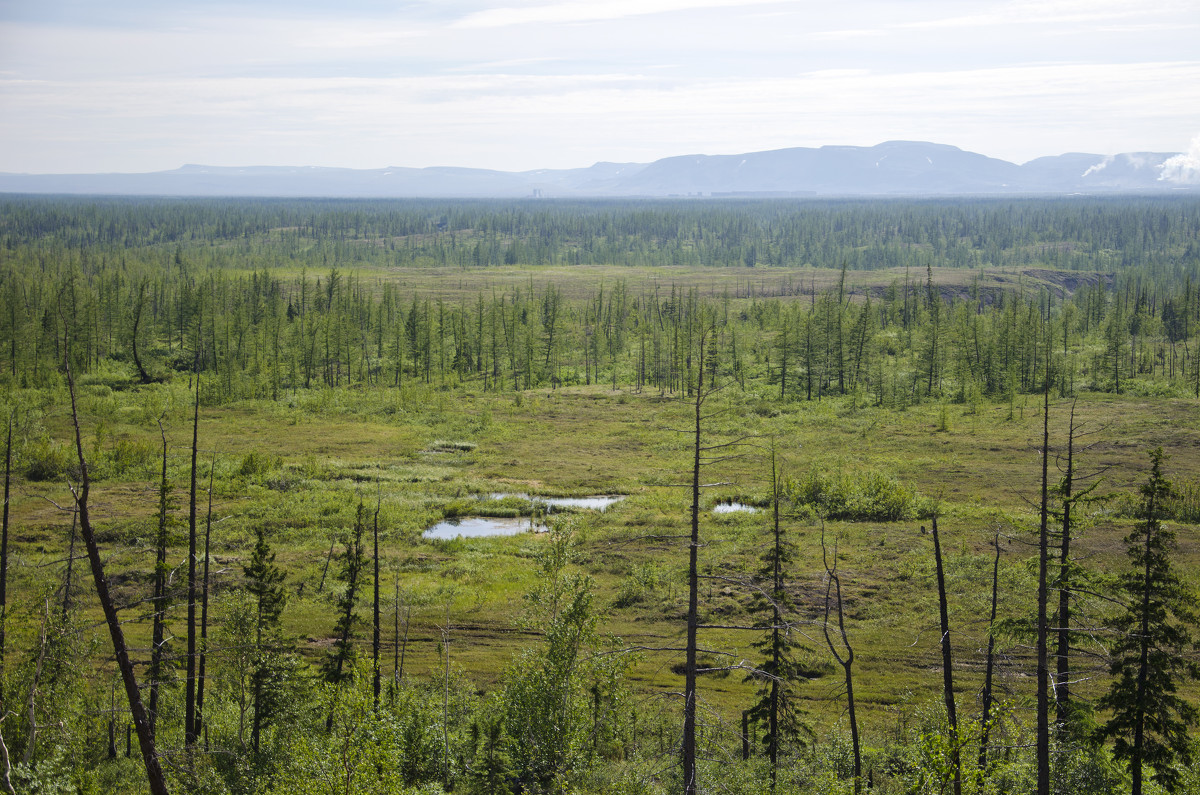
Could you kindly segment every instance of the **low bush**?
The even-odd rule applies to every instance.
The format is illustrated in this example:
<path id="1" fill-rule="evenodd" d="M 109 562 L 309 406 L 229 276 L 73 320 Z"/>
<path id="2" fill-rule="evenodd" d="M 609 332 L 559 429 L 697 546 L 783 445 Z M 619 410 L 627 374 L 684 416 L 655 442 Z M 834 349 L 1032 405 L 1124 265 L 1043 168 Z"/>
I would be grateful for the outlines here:
<path id="1" fill-rule="evenodd" d="M 796 480 L 789 479 L 784 485 L 784 495 L 799 508 L 809 510 L 826 518 L 865 521 L 894 521 L 911 518 L 917 515 L 920 502 L 918 494 L 891 476 L 874 471 L 853 472 L 824 470 L 813 468 Z"/>

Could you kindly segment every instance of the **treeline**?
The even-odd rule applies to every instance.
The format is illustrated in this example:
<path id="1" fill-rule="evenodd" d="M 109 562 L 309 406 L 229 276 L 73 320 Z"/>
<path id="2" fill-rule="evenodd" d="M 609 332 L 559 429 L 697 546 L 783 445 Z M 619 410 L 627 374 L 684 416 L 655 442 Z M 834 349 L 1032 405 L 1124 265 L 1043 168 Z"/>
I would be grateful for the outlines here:
<path id="1" fill-rule="evenodd" d="M 1048 347 L 1063 359 L 1054 376 L 1059 395 L 1083 389 L 1200 395 L 1200 279 L 1153 278 L 1141 270 L 1080 279 L 1073 293 L 1042 285 L 1036 290 L 983 290 L 978 278 L 964 288 L 942 288 L 929 267 L 865 294 L 850 289 L 845 268 L 832 289 L 776 298 L 704 296 L 693 286 L 662 284 L 631 289 L 622 281 L 590 287 L 568 299 L 557 285 L 533 280 L 455 302 L 438 296 L 433 288 L 403 290 L 376 272 L 362 274 L 336 266 L 320 273 L 199 267 L 180 255 L 161 265 L 86 256 L 51 260 L 26 251 L 4 258 L 0 297 L 0 380 L 13 387 L 39 387 L 57 382 L 67 337 L 77 373 L 130 366 L 137 380 L 147 384 L 194 372 L 212 376 L 208 400 L 271 398 L 314 386 L 397 387 L 413 380 L 442 385 L 471 382 L 488 392 L 603 383 L 615 388 L 676 393 L 687 389 L 700 314 L 710 308 L 718 319 L 716 345 L 738 384 L 769 383 L 781 399 L 818 400 L 828 394 L 851 395 L 876 405 L 901 406 L 932 399 L 965 402 L 1041 391 L 1039 362 Z"/>
<path id="2" fill-rule="evenodd" d="M 46 199 L 2 198 L 0 249 L 11 251 L 30 244 L 40 250 L 87 249 L 118 257 L 140 248 L 206 247 L 203 261 L 222 262 L 233 256 L 259 266 L 284 263 L 324 269 L 333 264 L 417 265 L 475 267 L 522 264 L 547 265 L 815 266 L 869 270 L 897 267 L 1039 267 L 1107 272 L 1134 267 L 1176 273 L 1200 263 L 1200 205 L 1191 198 L 1113 198 L 829 201 L 555 201 Z"/>

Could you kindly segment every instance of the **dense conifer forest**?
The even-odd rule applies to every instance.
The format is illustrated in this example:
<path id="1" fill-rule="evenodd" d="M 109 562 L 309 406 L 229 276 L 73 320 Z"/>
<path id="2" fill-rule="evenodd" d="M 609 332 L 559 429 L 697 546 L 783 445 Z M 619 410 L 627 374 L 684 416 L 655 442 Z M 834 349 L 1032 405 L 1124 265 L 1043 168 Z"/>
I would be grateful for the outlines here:
<path id="1" fill-rule="evenodd" d="M 70 199 L 0 198 L 0 396 L 5 418 L 5 501 L 0 553 L 0 791 L 33 792 L 926 793 L 1198 792 L 1196 580 L 1200 564 L 1200 202 L 1186 197 L 854 201 L 442 201 Z"/>

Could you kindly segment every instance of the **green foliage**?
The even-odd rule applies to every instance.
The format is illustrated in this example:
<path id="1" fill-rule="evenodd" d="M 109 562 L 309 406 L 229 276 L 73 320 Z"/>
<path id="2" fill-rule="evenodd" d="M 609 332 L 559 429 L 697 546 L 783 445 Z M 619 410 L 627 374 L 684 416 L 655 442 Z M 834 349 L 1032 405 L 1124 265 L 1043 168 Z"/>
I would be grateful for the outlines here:
<path id="1" fill-rule="evenodd" d="M 261 480 L 280 468 L 282 464 L 280 457 L 268 455 L 252 450 L 243 457 L 236 471 L 237 477 L 252 480 Z"/>
<path id="2" fill-rule="evenodd" d="M 176 775 L 180 791 L 502 791 L 523 775 L 525 790 L 674 793 L 678 723 L 665 701 L 628 697 L 627 658 L 600 635 L 606 625 L 672 646 L 679 621 L 677 535 L 686 512 L 670 488 L 683 445 L 669 434 L 697 367 L 697 318 L 715 319 L 705 372 L 724 384 L 729 410 L 710 420 L 731 434 L 777 432 L 795 439 L 810 470 L 789 487 L 792 519 L 846 519 L 838 555 L 856 584 L 846 617 L 865 638 L 861 689 L 866 742 L 892 723 L 897 688 L 927 689 L 936 667 L 912 634 L 928 639 L 928 564 L 911 524 L 868 526 L 922 517 L 929 505 L 910 484 L 952 495 L 951 514 L 966 524 L 951 609 L 978 617 L 983 567 L 970 563 L 995 521 L 1011 521 L 1030 456 L 1022 397 L 1043 387 L 1038 353 L 1053 345 L 1056 395 L 1077 394 L 1113 451 L 1136 440 L 1191 446 L 1193 400 L 1200 395 L 1197 205 L 1193 199 L 940 202 L 438 202 L 42 200 L 0 199 L 0 388 L 19 416 L 5 687 L 13 713 L 2 725 L 16 752 L 28 743 L 24 699 L 33 692 L 41 735 L 27 779 L 58 786 L 62 766 L 79 792 L 135 791 L 137 761 L 107 760 L 107 713 L 113 706 L 108 659 L 89 633 L 97 612 L 87 586 L 74 590 L 85 612 L 70 639 L 40 640 L 41 607 L 57 588 L 69 518 L 46 507 L 77 467 L 64 411 L 61 339 L 71 336 L 84 424 L 83 438 L 102 510 L 98 535 L 142 678 L 161 680 L 161 745 L 178 761 L 180 698 L 171 655 L 147 678 L 151 604 L 179 621 L 176 594 L 149 595 L 156 446 L 145 441 L 155 419 L 190 420 L 193 368 L 201 370 L 202 446 L 218 450 L 214 562 L 218 564 L 206 721 L 213 750 Z M 417 608 L 405 675 L 378 710 L 365 709 L 366 676 L 351 682 L 362 589 L 361 537 L 332 562 L 330 597 L 314 594 L 330 540 L 361 524 L 352 494 L 376 483 L 395 522 L 383 561 L 413 594 L 447 593 L 447 620 Z M 419 533 L 442 515 L 529 513 L 529 501 L 472 496 L 504 490 L 625 492 L 632 497 L 597 525 L 578 562 L 560 536 L 424 541 Z M 765 695 L 735 676 L 705 678 L 704 779 L 729 792 L 764 793 L 769 775 L 761 754 L 739 763 L 740 738 L 724 726 Z M 748 626 L 767 611 L 737 584 L 759 564 L 759 515 L 719 518 L 704 553 L 727 565 L 731 584 L 709 580 L 700 611 L 715 624 Z M 867 754 L 881 794 L 943 786 L 950 741 L 936 716 Z M 848 792 L 849 741 L 818 731 L 816 742 L 784 742 L 782 792 Z M 1060 736 L 1054 774 L 1061 792 L 1111 792 L 1112 759 L 1077 732 Z M 978 792 L 1029 791 L 1028 737 L 1008 718 L 996 723 L 996 763 L 970 785 Z M 796 524 L 797 554 L 783 580 L 801 623 L 819 606 L 809 528 Z M 1195 522 L 1200 513 L 1194 470 L 1164 502 L 1160 516 Z M 640 695 L 677 691 L 671 661 L 657 655 L 636 671 Z M 705 628 L 705 643 L 751 661 L 766 658 L 743 631 Z M 1105 514 L 1078 549 L 1104 567 L 1120 522 Z M 829 688 L 796 687 L 820 730 L 837 719 Z M 1018 614 L 1030 584 L 1017 565 L 1004 564 L 1002 603 Z M 178 589 L 179 534 L 167 532 L 155 574 Z M 750 496 L 760 492 L 749 466 L 730 459 L 719 476 Z M 1001 664 L 1015 699 L 1030 695 L 1020 654 Z M 32 671 L 43 647 L 67 661 L 35 690 Z M 538 576 L 523 633 L 510 631 L 518 597 Z M 1094 697 L 1105 677 L 1081 676 L 1078 699 Z M 263 707 L 262 742 L 251 741 L 254 709 Z M 310 664 L 338 683 L 318 693 Z M 1116 515 L 1141 518 L 1141 501 L 1131 499 Z M 306 639 L 295 654 L 280 625 Z M 846 263 L 848 273 L 804 267 Z M 965 688 L 978 673 L 967 653 Z"/>
<path id="3" fill-rule="evenodd" d="M 1158 509 L 1162 520 L 1174 520 L 1189 524 L 1200 524 L 1200 479 L 1183 477 L 1173 481 L 1171 490 L 1162 497 L 1162 502 Z M 1112 508 L 1114 514 L 1124 518 L 1139 518 L 1143 509 L 1143 501 L 1137 494 L 1122 494 L 1115 499 Z"/>
<path id="4" fill-rule="evenodd" d="M 25 477 L 36 482 L 58 481 L 70 474 L 77 476 L 77 460 L 73 451 L 63 444 L 48 438 L 40 438 L 27 445 L 20 455 L 20 462 L 23 466 Z"/>
<path id="5" fill-rule="evenodd" d="M 342 567 L 340 578 L 345 586 L 337 598 L 338 617 L 334 628 L 335 640 L 333 648 L 329 651 L 322 665 L 322 671 L 326 681 L 336 684 L 341 682 L 349 673 L 356 658 L 356 648 L 352 641 L 355 630 L 362 620 L 356 611 L 359 592 L 363 585 L 363 568 L 365 564 L 365 553 L 363 547 L 363 534 L 365 530 L 366 507 L 360 498 L 357 505 L 352 534 L 342 555 Z"/>
<path id="6" fill-rule="evenodd" d="M 555 520 L 540 556 L 541 577 L 538 586 L 526 596 L 530 609 L 529 621 L 545 633 L 543 648 L 528 649 L 517 656 L 506 672 L 502 693 L 503 731 L 511 740 L 511 759 L 524 788 L 537 792 L 555 791 L 561 782 L 584 770 L 592 760 L 614 754 L 623 744 L 622 704 L 625 696 L 623 677 L 630 660 L 613 640 L 605 644 L 595 633 L 596 616 L 593 609 L 593 586 L 590 579 L 568 570 L 573 554 L 573 528 L 565 521 Z"/>
<path id="7" fill-rule="evenodd" d="M 506 732 L 501 704 L 489 705 L 471 725 L 472 764 L 468 775 L 469 791 L 481 795 L 512 795 L 512 783 L 517 777 L 512 758 L 512 742 Z"/>
<path id="8" fill-rule="evenodd" d="M 641 604 L 654 597 L 659 588 L 664 584 L 664 577 L 660 567 L 655 561 L 647 561 L 636 565 L 627 577 L 621 582 L 613 603 L 614 607 L 625 608 Z"/>
<path id="9" fill-rule="evenodd" d="M 1113 625 L 1120 633 L 1112 647 L 1110 672 L 1114 678 L 1108 692 L 1099 700 L 1099 707 L 1113 711 L 1099 735 L 1114 740 L 1114 756 L 1130 764 L 1136 791 L 1140 791 L 1143 764 L 1154 768 L 1156 781 L 1171 791 L 1180 781 L 1180 769 L 1191 763 L 1191 727 L 1200 719 L 1200 710 L 1176 693 L 1183 679 L 1200 677 L 1200 664 L 1187 655 L 1194 645 L 1187 626 L 1196 622 L 1197 595 L 1176 575 L 1171 559 L 1176 547 L 1175 534 L 1162 520 L 1162 507 L 1173 489 L 1162 473 L 1162 448 L 1151 451 L 1151 472 L 1141 489 L 1142 505 L 1137 526 L 1125 539 L 1131 568 L 1121 579 L 1119 598 L 1125 610 L 1114 619 Z"/>
<path id="10" fill-rule="evenodd" d="M 355 676 L 356 684 L 341 686 L 330 684 L 325 686 L 314 706 L 331 716 L 327 732 L 305 732 L 297 735 L 289 749 L 286 762 L 273 778 L 270 793 L 309 795 L 357 795 L 361 793 L 408 793 L 418 791 L 406 785 L 401 750 L 405 747 L 401 740 L 401 725 L 390 712 L 373 710 L 369 676 Z"/>
<path id="11" fill-rule="evenodd" d="M 797 479 L 788 479 L 783 486 L 783 493 L 795 505 L 830 519 L 894 521 L 915 517 L 922 503 L 916 493 L 891 476 L 874 471 L 831 471 L 814 467 Z"/>

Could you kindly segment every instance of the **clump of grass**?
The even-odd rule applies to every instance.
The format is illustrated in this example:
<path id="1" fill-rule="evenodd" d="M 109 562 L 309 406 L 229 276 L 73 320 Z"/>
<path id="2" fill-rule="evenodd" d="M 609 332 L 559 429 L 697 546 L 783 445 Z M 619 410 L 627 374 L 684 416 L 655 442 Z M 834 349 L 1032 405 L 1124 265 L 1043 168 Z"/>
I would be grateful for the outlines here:
<path id="1" fill-rule="evenodd" d="M 658 565 L 653 561 L 648 561 L 634 567 L 629 576 L 622 581 L 613 602 L 615 608 L 625 608 L 639 604 L 650 598 L 663 583 L 663 577 Z"/>
<path id="2" fill-rule="evenodd" d="M 474 451 L 477 447 L 477 443 L 466 441 L 442 440 L 435 440 L 428 446 L 427 451 L 432 452 L 469 452 Z"/>
<path id="3" fill-rule="evenodd" d="M 237 477 L 249 480 L 261 479 L 282 467 L 281 457 L 252 451 L 243 457 L 236 472 Z"/>

